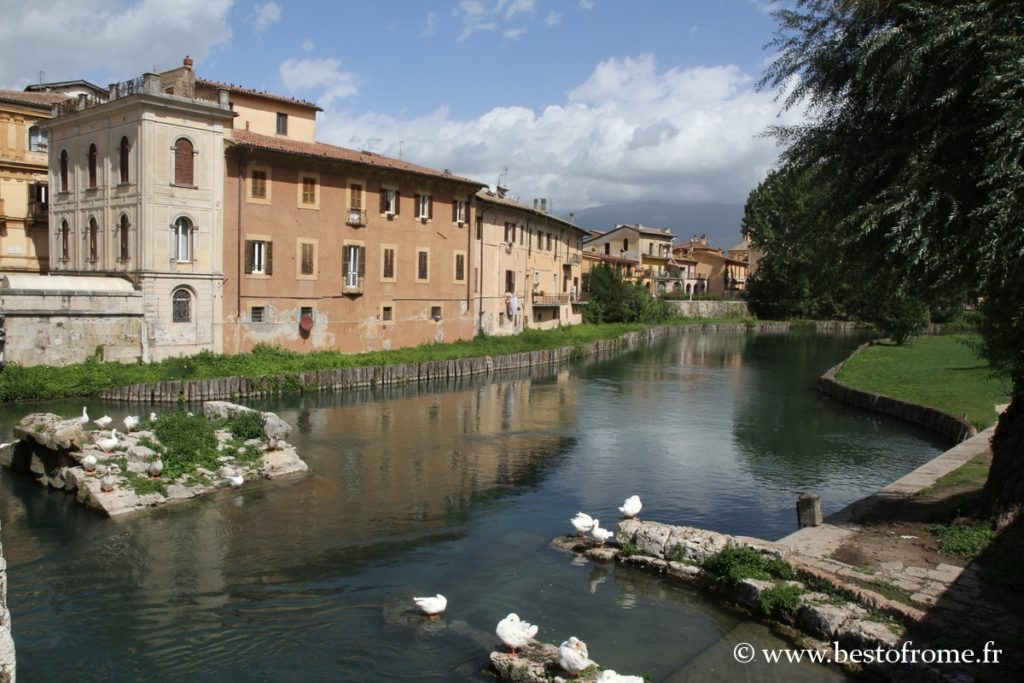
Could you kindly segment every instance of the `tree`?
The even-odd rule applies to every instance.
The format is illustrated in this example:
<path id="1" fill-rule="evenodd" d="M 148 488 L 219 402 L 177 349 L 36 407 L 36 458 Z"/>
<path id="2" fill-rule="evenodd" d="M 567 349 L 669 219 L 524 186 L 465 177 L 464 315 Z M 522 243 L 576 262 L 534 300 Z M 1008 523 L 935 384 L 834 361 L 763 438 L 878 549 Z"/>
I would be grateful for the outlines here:
<path id="1" fill-rule="evenodd" d="M 601 263 L 593 267 L 588 275 L 590 299 L 583 312 L 585 322 L 594 323 L 637 322 L 654 323 L 663 321 L 669 317 L 668 305 L 662 300 L 654 298 L 646 288 L 640 284 L 625 281 L 617 270 L 606 264 Z"/>
<path id="2" fill-rule="evenodd" d="M 796 7 L 775 12 L 780 28 L 773 46 L 779 53 L 764 75 L 761 85 L 788 88 L 785 107 L 806 106 L 809 120 L 803 125 L 773 131 L 787 146 L 781 162 L 785 172 L 806 173 L 823 199 L 821 215 L 836 231 L 835 241 L 872 281 L 890 291 L 909 293 L 928 303 L 966 291 L 983 299 L 982 349 L 989 361 L 1012 379 L 1012 408 L 1001 416 L 993 444 L 994 460 L 984 493 L 1001 527 L 1011 522 L 1024 510 L 1024 278 L 1024 231 L 1021 227 L 1024 186 L 1024 51 L 1024 3 L 991 0 L 798 0 Z"/>

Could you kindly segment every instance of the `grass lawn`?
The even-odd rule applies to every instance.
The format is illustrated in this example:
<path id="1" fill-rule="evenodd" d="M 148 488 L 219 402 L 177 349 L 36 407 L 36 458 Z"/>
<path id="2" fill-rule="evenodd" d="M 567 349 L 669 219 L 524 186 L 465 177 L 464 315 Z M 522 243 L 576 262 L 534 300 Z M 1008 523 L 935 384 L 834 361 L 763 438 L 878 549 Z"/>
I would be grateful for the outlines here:
<path id="1" fill-rule="evenodd" d="M 979 357 L 973 345 L 980 339 L 975 335 L 959 334 L 916 337 L 902 346 L 879 344 L 868 348 L 848 361 L 837 376 L 840 381 L 858 388 L 933 407 L 957 416 L 963 416 L 979 430 L 994 425 L 996 418 L 994 405 L 1009 402 L 1009 381 L 994 377 L 984 360 Z"/>

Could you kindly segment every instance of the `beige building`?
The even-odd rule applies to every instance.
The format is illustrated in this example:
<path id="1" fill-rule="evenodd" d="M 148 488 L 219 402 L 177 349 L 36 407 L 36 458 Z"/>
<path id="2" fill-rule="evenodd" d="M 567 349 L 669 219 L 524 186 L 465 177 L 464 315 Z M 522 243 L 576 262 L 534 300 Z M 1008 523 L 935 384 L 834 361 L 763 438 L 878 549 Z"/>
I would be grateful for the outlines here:
<path id="1" fill-rule="evenodd" d="M 476 195 L 477 206 L 474 250 L 474 305 L 480 330 L 491 335 L 514 335 L 526 328 L 545 329 L 582 322 L 582 240 L 586 230 L 548 213 L 546 200 L 537 200 L 532 207 L 505 196 L 504 192 L 479 191 Z"/>
<path id="2" fill-rule="evenodd" d="M 191 59 L 182 68 L 162 74 L 148 73 L 138 79 L 112 85 L 105 97 L 81 96 L 55 106 L 55 117 L 44 126 L 49 133 L 50 187 L 50 268 L 54 274 L 123 277 L 144 295 L 143 360 L 155 360 L 207 350 L 222 351 L 221 327 L 223 296 L 224 132 L 234 117 L 226 90 L 199 92 L 191 78 Z"/>
<path id="3" fill-rule="evenodd" d="M 694 235 L 690 241 L 676 246 L 673 250 L 676 260 L 688 259 L 696 262 L 696 274 L 701 281 L 702 291 L 714 294 L 724 294 L 745 290 L 748 262 L 725 255 L 721 249 L 708 244 L 706 235 Z"/>
<path id="4" fill-rule="evenodd" d="M 619 224 L 611 231 L 590 237 L 583 248 L 586 253 L 606 258 L 609 262 L 623 270 L 623 264 L 631 263 L 634 267 L 624 269 L 632 271 L 632 277 L 657 295 L 685 291 L 688 284 L 691 290 L 697 282 L 692 263 L 679 261 L 673 257 L 672 243 L 675 238 L 669 229 L 648 227 L 638 224 Z"/>

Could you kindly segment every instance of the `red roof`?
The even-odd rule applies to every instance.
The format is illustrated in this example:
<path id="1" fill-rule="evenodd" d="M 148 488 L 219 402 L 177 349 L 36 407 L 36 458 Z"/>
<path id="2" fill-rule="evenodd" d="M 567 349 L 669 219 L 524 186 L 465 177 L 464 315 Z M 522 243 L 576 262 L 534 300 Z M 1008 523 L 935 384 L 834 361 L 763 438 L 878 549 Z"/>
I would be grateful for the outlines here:
<path id="1" fill-rule="evenodd" d="M 234 130 L 229 144 L 246 147 L 316 158 L 349 162 L 390 170 L 401 171 L 466 183 L 481 187 L 485 184 L 475 180 L 370 152 L 366 151 L 359 151 L 318 142 L 304 142 L 276 136 L 269 136 L 242 130 Z"/>
<path id="2" fill-rule="evenodd" d="M 209 80 L 198 77 L 194 79 L 197 86 L 206 87 L 218 90 L 222 89 L 231 92 L 281 102 L 287 103 L 317 111 L 323 111 L 322 108 L 314 103 L 304 100 L 292 98 L 264 91 L 248 88 L 242 86 Z"/>
<path id="3" fill-rule="evenodd" d="M 59 103 L 72 97 L 64 93 L 50 92 L 28 92 L 17 90 L 0 90 L 0 101 L 49 109 L 55 103 Z"/>

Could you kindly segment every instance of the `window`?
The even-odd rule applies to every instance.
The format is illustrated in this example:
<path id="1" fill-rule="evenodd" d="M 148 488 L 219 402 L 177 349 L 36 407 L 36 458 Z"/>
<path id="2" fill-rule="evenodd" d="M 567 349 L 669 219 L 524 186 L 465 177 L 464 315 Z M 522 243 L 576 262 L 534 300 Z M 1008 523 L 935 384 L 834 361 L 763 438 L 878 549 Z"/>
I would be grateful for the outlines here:
<path id="1" fill-rule="evenodd" d="M 506 279 L 505 289 L 506 293 L 515 292 L 515 272 L 511 270 L 506 270 L 505 281 Z"/>
<path id="2" fill-rule="evenodd" d="M 483 219 L 482 215 L 478 215 L 482 212 L 478 211 L 478 214 L 476 222 L 476 240 L 482 240 L 483 224 Z"/>
<path id="3" fill-rule="evenodd" d="M 129 182 L 129 161 L 130 145 L 127 137 L 122 137 L 119 147 L 119 157 L 120 183 L 125 184 Z"/>
<path id="4" fill-rule="evenodd" d="M 98 260 L 98 235 L 99 227 L 96 218 L 90 218 L 88 235 L 89 247 L 89 261 L 94 262 Z"/>
<path id="5" fill-rule="evenodd" d="M 175 142 L 174 151 L 174 184 L 189 187 L 194 187 L 194 182 L 193 167 L 194 163 L 194 148 L 192 142 L 185 138 L 180 138 Z"/>
<path id="6" fill-rule="evenodd" d="M 360 245 L 354 245 L 348 244 L 343 246 L 343 266 L 344 288 L 347 290 L 361 290 L 363 285 L 363 280 L 365 273 L 365 247 Z"/>
<path id="7" fill-rule="evenodd" d="M 432 218 L 432 196 L 424 194 L 415 194 L 416 217 L 425 221 Z"/>
<path id="8" fill-rule="evenodd" d="M 29 129 L 29 150 L 32 152 L 46 152 L 48 148 L 48 133 L 37 126 L 31 126 Z"/>
<path id="9" fill-rule="evenodd" d="M 388 215 L 399 215 L 400 205 L 400 192 L 394 189 L 382 188 L 380 196 L 381 198 L 381 213 Z"/>
<path id="10" fill-rule="evenodd" d="M 515 224 L 512 222 L 504 222 L 504 237 L 503 241 L 508 244 L 514 243 L 515 237 Z"/>
<path id="11" fill-rule="evenodd" d="M 417 275 L 416 279 L 419 281 L 429 281 L 429 251 L 420 249 L 422 250 L 417 250 Z"/>
<path id="12" fill-rule="evenodd" d="M 456 253 L 454 257 L 454 280 L 457 282 L 465 282 L 465 254 L 461 253 Z"/>
<path id="13" fill-rule="evenodd" d="M 174 291 L 172 295 L 172 321 L 178 323 L 186 323 L 191 322 L 192 295 L 187 289 L 180 288 Z"/>
<path id="14" fill-rule="evenodd" d="M 193 226 L 190 220 L 185 217 L 179 217 L 173 226 L 172 233 L 173 246 L 172 244 L 172 259 L 178 262 L 183 263 L 191 261 L 191 242 Z"/>
<path id="15" fill-rule="evenodd" d="M 467 201 L 461 200 L 454 200 L 453 205 L 453 222 L 463 226 L 467 221 Z"/>
<path id="16" fill-rule="evenodd" d="M 315 205 L 317 202 L 317 181 L 315 177 L 304 176 L 302 179 L 302 188 L 301 203 L 307 205 Z"/>
<path id="17" fill-rule="evenodd" d="M 382 250 L 382 268 L 381 275 L 382 279 L 390 280 L 394 280 L 395 276 L 395 248 L 391 247 L 384 247 Z"/>
<path id="18" fill-rule="evenodd" d="M 604 254 L 606 255 L 610 255 L 610 243 L 605 242 L 604 247 Z"/>
<path id="19" fill-rule="evenodd" d="M 435 321 L 440 321 L 442 317 L 442 306 L 431 306 L 431 318 Z"/>
<path id="20" fill-rule="evenodd" d="M 68 261 L 70 258 L 70 241 L 69 237 L 70 233 L 69 226 L 66 220 L 62 221 L 60 233 L 60 257 L 62 261 Z"/>
<path id="21" fill-rule="evenodd" d="M 552 248 L 552 233 L 548 232 L 547 234 L 546 232 L 546 250 L 551 252 Z"/>
<path id="22" fill-rule="evenodd" d="M 265 170 L 253 169 L 250 175 L 250 198 L 253 199 L 263 200 L 267 199 L 267 173 Z"/>
<path id="23" fill-rule="evenodd" d="M 69 192 L 69 185 L 68 178 L 69 180 L 68 167 L 69 167 L 68 154 L 66 150 L 62 150 L 60 158 L 60 192 Z"/>
<path id="24" fill-rule="evenodd" d="M 287 135 L 288 121 L 288 115 L 285 113 L 276 113 L 276 133 L 279 135 Z"/>
<path id="25" fill-rule="evenodd" d="M 299 242 L 300 270 L 300 275 L 307 276 L 311 276 L 315 275 L 315 243 L 309 242 Z"/>
<path id="26" fill-rule="evenodd" d="M 129 260 L 129 229 L 130 227 L 127 215 L 122 214 L 120 221 L 119 232 L 119 242 L 120 246 L 119 253 L 119 260 L 124 262 Z"/>
<path id="27" fill-rule="evenodd" d="M 628 251 L 629 247 L 629 242 L 628 238 L 624 238 L 623 241 L 622 251 Z"/>
<path id="28" fill-rule="evenodd" d="M 309 306 L 304 306 L 300 308 L 300 319 L 305 318 L 314 319 L 314 311 L 313 307 Z"/>
<path id="29" fill-rule="evenodd" d="M 539 231 L 537 233 L 537 250 L 539 251 L 543 249 L 543 232 Z"/>
<path id="30" fill-rule="evenodd" d="M 261 323 L 265 321 L 265 307 L 260 306 L 258 307 L 251 307 L 250 312 L 250 323 Z"/>
<path id="31" fill-rule="evenodd" d="M 383 306 L 381 310 L 381 320 L 384 322 L 388 322 L 393 321 L 393 306 Z"/>
<path id="32" fill-rule="evenodd" d="M 349 204 L 350 208 L 358 210 L 362 210 L 362 198 L 363 188 L 361 184 L 353 183 L 350 186 L 350 191 Z"/>
<path id="33" fill-rule="evenodd" d="M 88 189 L 96 189 L 98 182 L 98 152 L 95 144 L 90 144 L 88 152 Z"/>
<path id="34" fill-rule="evenodd" d="M 264 240 L 246 240 L 245 245 L 246 252 L 245 263 L 245 274 L 272 275 L 272 242 Z"/>

